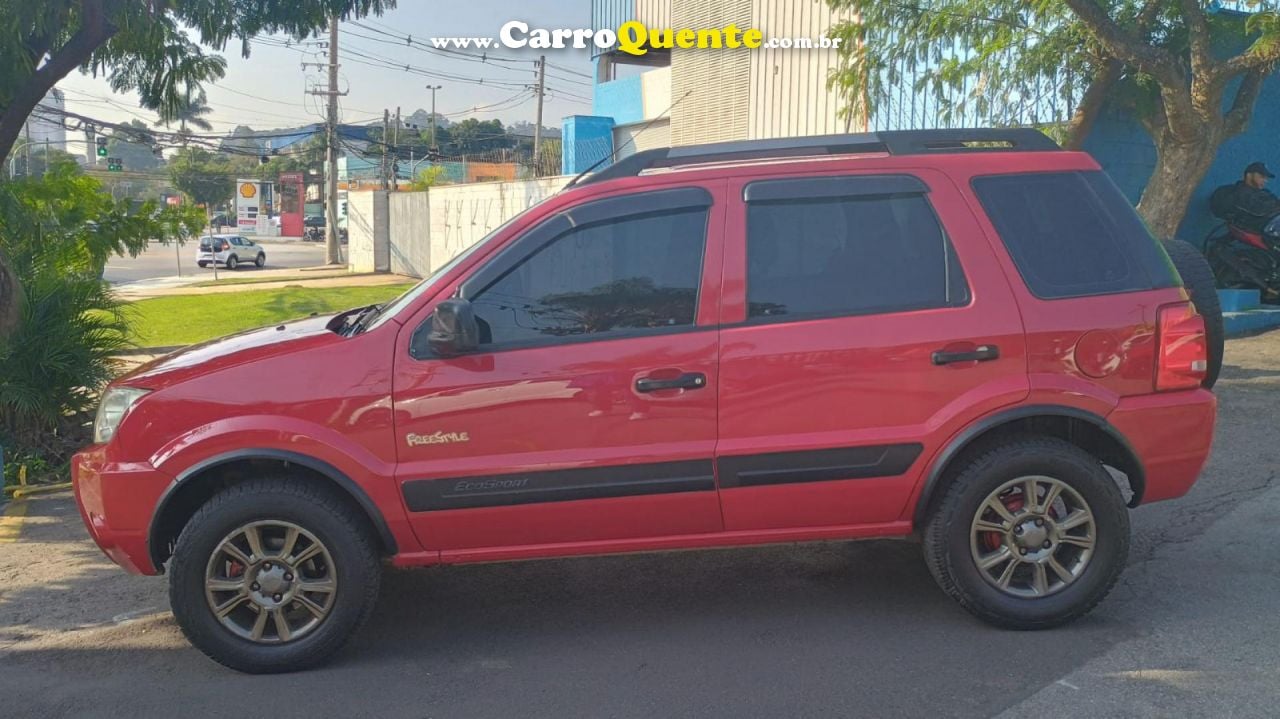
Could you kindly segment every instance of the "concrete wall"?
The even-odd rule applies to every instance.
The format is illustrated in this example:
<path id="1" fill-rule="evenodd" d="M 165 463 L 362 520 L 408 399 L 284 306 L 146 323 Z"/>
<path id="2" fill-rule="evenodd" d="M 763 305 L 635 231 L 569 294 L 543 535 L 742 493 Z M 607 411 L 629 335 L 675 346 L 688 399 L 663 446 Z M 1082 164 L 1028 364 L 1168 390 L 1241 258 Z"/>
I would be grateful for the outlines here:
<path id="1" fill-rule="evenodd" d="M 430 189 L 430 208 L 429 255 L 431 272 L 436 269 L 516 215 L 560 190 L 572 178 L 561 176 L 520 182 L 488 183 L 439 187 Z"/>
<path id="2" fill-rule="evenodd" d="M 348 213 L 347 223 L 348 235 L 347 251 L 349 268 L 353 272 L 382 272 L 390 270 L 390 257 L 388 243 L 388 200 L 386 191 L 353 191 L 348 193 L 347 203 Z"/>
<path id="3" fill-rule="evenodd" d="M 430 240 L 430 197 L 433 192 L 394 192 L 388 199 L 388 251 L 390 262 L 390 271 L 394 273 L 421 277 L 431 273 Z"/>
<path id="4" fill-rule="evenodd" d="M 387 193 L 382 191 L 351 192 L 349 196 L 350 223 L 348 252 L 350 269 L 354 272 L 388 271 L 419 277 L 427 276 L 509 219 L 560 190 L 572 178 L 561 176 L 528 181 L 485 183 L 436 187 L 424 192 Z"/>

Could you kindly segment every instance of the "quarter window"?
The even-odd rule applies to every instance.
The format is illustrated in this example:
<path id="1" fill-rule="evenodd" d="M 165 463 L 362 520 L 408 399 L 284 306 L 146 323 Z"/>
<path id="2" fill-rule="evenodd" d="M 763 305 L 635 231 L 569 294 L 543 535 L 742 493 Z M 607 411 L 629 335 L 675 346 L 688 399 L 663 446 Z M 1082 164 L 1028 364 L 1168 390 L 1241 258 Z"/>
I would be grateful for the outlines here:
<path id="1" fill-rule="evenodd" d="M 481 344 L 512 345 L 539 343 L 558 338 L 655 332 L 694 324 L 705 241 L 707 210 L 699 208 L 630 216 L 578 226 L 556 237 L 470 299 L 481 327 Z"/>
<path id="2" fill-rule="evenodd" d="M 1058 173 L 1038 173 L 980 177 L 973 180 L 972 187 L 1028 287 L 1040 299 L 1054 299 L 1143 290 L 1177 285 L 1178 280 L 1163 250 L 1146 229 L 1132 207 L 1106 175 L 1099 171 Z"/>
<path id="3" fill-rule="evenodd" d="M 899 194 L 796 198 L 749 202 L 747 219 L 748 317 L 756 321 L 794 317 L 878 313 L 963 305 L 970 295 L 958 262 L 932 208 L 922 194 Z"/>

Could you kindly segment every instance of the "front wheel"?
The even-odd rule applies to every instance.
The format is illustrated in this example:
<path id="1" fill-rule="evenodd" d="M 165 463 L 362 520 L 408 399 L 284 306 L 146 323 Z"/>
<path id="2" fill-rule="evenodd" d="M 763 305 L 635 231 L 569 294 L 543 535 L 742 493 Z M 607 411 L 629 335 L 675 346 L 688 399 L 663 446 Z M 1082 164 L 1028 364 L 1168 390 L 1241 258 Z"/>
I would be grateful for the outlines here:
<path id="1" fill-rule="evenodd" d="M 377 597 L 381 567 L 368 529 L 337 494 L 307 482 L 281 477 L 252 481 L 225 489 L 206 503 L 181 532 L 169 567 L 170 603 L 177 622 L 190 642 L 213 660 L 248 674 L 296 671 L 320 664 L 340 649 L 368 616 Z"/>
<path id="2" fill-rule="evenodd" d="M 258 269 L 264 267 L 265 263 L 265 254 L 260 253 L 255 260 L 255 265 Z"/>
<path id="3" fill-rule="evenodd" d="M 1042 629 L 1063 625 L 1091 611 L 1115 585 L 1127 559 L 1130 537 L 1126 503 L 1113 479 L 1097 459 L 1070 443 L 1052 437 L 1029 437 L 997 444 L 968 460 L 955 477 L 925 526 L 924 547 L 929 569 L 943 590 L 973 615 L 997 626 L 1019 629 Z"/>

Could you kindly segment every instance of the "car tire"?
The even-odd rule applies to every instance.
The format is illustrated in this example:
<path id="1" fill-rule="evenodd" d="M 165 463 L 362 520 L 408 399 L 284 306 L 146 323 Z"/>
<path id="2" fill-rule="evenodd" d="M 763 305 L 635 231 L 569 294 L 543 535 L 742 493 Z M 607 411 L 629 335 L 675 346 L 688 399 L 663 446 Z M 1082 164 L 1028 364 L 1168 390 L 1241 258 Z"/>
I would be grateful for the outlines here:
<path id="1" fill-rule="evenodd" d="M 373 534 L 365 521 L 337 492 L 317 483 L 282 476 L 255 479 L 224 489 L 203 505 L 180 533 L 169 568 L 170 604 L 178 625 L 191 643 L 214 661 L 241 672 L 258 674 L 296 671 L 319 665 L 336 653 L 366 621 L 375 604 L 382 572 Z M 236 545 L 245 560 L 237 576 L 228 543 Z M 283 557 L 287 539 L 287 527 L 296 527 L 292 553 Z M 246 527 L 258 532 L 259 555 L 251 549 Z M 239 602 L 221 618 L 214 612 L 239 596 Z M 308 591 L 307 586 L 324 587 L 329 581 L 332 593 Z M 238 590 L 216 589 L 228 583 L 240 582 Z M 315 618 L 312 626 L 291 623 Z M 279 629 L 282 619 L 290 629 L 288 635 Z M 256 619 L 266 613 L 261 630 Z M 320 608 L 310 612 L 307 601 Z M 310 553 L 306 561 L 291 561 Z M 265 598 L 264 592 L 282 592 Z"/>
<path id="2" fill-rule="evenodd" d="M 265 254 L 259 253 L 255 260 L 255 266 L 260 269 L 264 267 L 266 262 L 265 258 Z"/>
<path id="3" fill-rule="evenodd" d="M 1127 560 L 1130 541 L 1129 519 L 1125 500 L 1111 475 L 1096 458 L 1066 441 L 1050 437 L 1027 436 L 990 445 L 965 460 L 927 520 L 924 530 L 924 553 L 930 571 L 944 592 L 975 616 L 997 627 L 1027 630 L 1052 628 L 1072 621 L 1091 611 L 1113 588 Z M 1031 496 L 1023 489 L 1030 478 L 1040 503 L 1055 486 L 1060 491 L 1050 508 L 1017 506 L 1018 496 Z M 987 506 L 994 496 L 1010 514 L 1011 522 Z M 1001 521 L 1008 531 L 985 532 L 980 529 Z M 1079 521 L 1081 506 L 1091 520 L 1086 524 L 1066 526 Z M 1081 546 L 1091 537 L 1091 550 Z M 997 562 L 1002 555 L 1010 557 L 1007 562 Z M 1068 581 L 1056 568 L 1072 576 Z M 995 495 L 1008 485 L 1007 493 Z M 981 569 L 979 561 L 991 565 Z"/>
<path id="4" fill-rule="evenodd" d="M 238 258 L 234 255 L 230 255 L 226 261 L 225 265 L 228 270 L 233 270 L 237 269 L 238 265 Z"/>
<path id="5" fill-rule="evenodd" d="M 1178 240 L 1167 240 L 1163 243 L 1171 260 L 1181 276 L 1186 290 L 1197 310 L 1204 319 L 1208 346 L 1208 367 L 1202 386 L 1207 389 L 1213 388 L 1220 374 L 1223 362 L 1225 339 L 1224 323 L 1212 266 L 1201 252 L 1189 243 Z"/>
<path id="6" fill-rule="evenodd" d="M 198 267 L 202 268 L 206 268 L 207 267 L 209 263 L 208 262 L 200 261 L 202 262 L 197 262 Z"/>

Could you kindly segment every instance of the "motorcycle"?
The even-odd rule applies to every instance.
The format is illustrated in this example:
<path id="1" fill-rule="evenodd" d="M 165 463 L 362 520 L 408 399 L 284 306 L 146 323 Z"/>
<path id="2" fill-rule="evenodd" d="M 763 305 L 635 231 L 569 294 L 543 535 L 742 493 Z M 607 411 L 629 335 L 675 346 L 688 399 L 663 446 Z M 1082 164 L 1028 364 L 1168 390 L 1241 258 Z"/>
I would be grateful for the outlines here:
<path id="1" fill-rule="evenodd" d="M 1264 303 L 1280 303 L 1280 217 L 1276 217 L 1260 232 L 1250 232 L 1228 222 L 1216 227 L 1205 240 L 1205 255 L 1213 271 L 1218 287 L 1225 289 L 1260 289 Z"/>
<path id="2" fill-rule="evenodd" d="M 324 232 L 323 228 L 313 226 L 307 229 L 306 237 L 307 241 L 320 242 L 324 240 Z"/>

